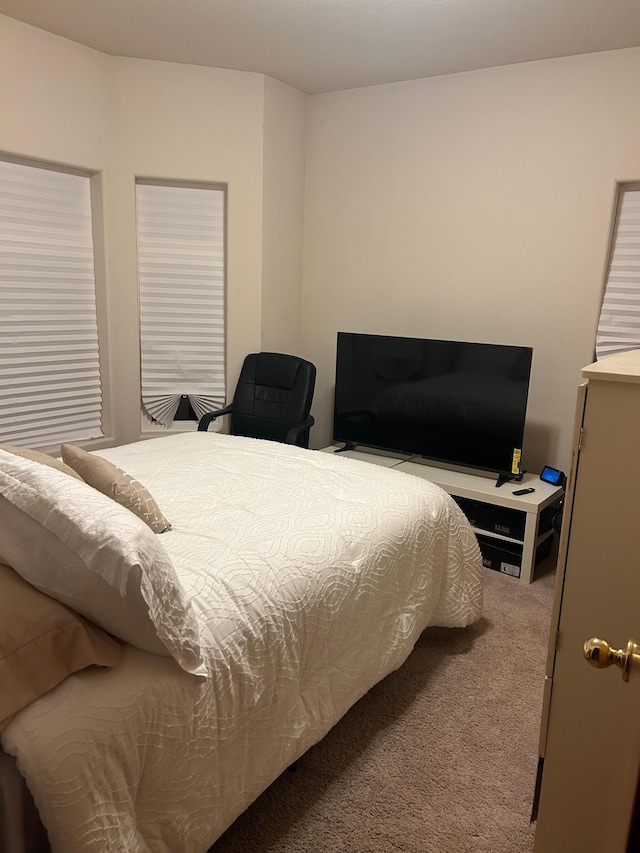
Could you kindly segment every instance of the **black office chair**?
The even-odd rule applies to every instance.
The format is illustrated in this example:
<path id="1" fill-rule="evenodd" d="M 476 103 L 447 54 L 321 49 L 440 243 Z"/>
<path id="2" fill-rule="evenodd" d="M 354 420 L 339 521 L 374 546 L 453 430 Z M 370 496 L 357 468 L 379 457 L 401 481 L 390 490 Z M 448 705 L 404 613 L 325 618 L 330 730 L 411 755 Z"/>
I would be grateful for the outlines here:
<path id="1" fill-rule="evenodd" d="M 212 420 L 230 413 L 230 434 L 272 440 L 308 448 L 310 429 L 315 419 L 309 414 L 313 398 L 317 368 L 310 362 L 296 356 L 269 352 L 247 354 L 242 368 L 232 403 L 221 410 L 205 414 L 199 421 L 198 431 L 206 431 Z"/>

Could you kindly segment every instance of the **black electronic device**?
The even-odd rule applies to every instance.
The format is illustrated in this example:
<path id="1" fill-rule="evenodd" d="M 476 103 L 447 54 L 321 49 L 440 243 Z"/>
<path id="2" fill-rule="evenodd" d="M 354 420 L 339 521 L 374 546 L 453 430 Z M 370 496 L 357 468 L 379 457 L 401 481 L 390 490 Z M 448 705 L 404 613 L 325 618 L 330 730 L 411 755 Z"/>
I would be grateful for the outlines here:
<path id="1" fill-rule="evenodd" d="M 528 494 L 535 492 L 535 488 L 529 487 L 527 488 L 523 488 L 512 492 L 513 495 L 520 496 Z"/>
<path id="2" fill-rule="evenodd" d="M 566 481 L 566 477 L 565 473 L 558 469 L 546 465 L 540 475 L 541 480 L 556 486 L 564 487 Z"/>
<path id="3" fill-rule="evenodd" d="M 334 404 L 333 440 L 351 448 L 360 445 L 423 457 L 437 462 L 498 473 L 502 482 L 522 477 L 521 454 L 533 351 L 530 347 L 339 332 L 337 338 L 336 374 Z"/>

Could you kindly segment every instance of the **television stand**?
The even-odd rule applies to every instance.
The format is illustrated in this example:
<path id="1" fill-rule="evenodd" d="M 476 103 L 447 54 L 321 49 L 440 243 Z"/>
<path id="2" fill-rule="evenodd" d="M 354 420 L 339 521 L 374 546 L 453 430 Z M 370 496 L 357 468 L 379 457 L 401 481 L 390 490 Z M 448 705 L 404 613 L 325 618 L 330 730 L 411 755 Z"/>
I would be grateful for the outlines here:
<path id="1" fill-rule="evenodd" d="M 550 552 L 553 535 L 553 518 L 559 509 L 565 489 L 542 481 L 535 474 L 512 475 L 525 485 L 535 490 L 527 495 L 514 495 L 512 489 L 496 491 L 494 478 L 469 474 L 432 466 L 416 457 L 403 456 L 364 448 L 348 452 L 347 457 L 391 468 L 404 473 L 423 478 L 438 485 L 450 494 L 467 517 L 477 537 L 483 556 L 483 562 L 486 567 L 517 579 L 524 584 L 532 583 L 535 564 Z M 335 452 L 336 446 L 323 447 L 320 452 Z"/>

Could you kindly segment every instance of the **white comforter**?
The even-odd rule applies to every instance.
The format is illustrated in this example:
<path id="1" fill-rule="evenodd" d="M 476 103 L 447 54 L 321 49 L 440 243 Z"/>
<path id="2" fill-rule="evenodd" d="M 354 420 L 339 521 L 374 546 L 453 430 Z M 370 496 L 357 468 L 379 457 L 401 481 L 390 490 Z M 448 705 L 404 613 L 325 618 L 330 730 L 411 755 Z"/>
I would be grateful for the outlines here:
<path id="1" fill-rule="evenodd" d="M 466 626 L 481 613 L 483 568 L 473 533 L 456 504 L 437 485 L 371 464 L 269 442 L 205 433 L 165 437 L 99 452 L 146 485 L 174 527 L 161 538 L 196 609 L 210 675 L 206 681 L 184 673 L 173 660 L 127 648 L 123 667 L 110 671 L 93 669 L 79 673 L 19 714 L 2 735 L 3 747 L 17 757 L 49 832 L 54 851 L 61 853 L 100 853 L 205 851 L 223 831 L 288 765 L 319 739 L 374 684 L 403 663 L 426 625 Z"/>

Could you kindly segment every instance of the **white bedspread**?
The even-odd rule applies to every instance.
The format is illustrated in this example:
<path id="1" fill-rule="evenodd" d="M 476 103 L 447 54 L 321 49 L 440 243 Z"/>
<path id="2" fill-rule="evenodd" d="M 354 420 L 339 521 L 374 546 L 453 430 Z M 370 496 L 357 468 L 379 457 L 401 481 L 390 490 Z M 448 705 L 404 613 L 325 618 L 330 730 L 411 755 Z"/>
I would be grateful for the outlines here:
<path id="1" fill-rule="evenodd" d="M 188 595 L 195 601 L 210 677 L 205 681 L 184 673 L 173 661 L 128 648 L 122 668 L 80 672 L 19 714 L 2 735 L 3 748 L 17 757 L 50 835 L 53 849 L 60 853 L 100 853 L 205 851 L 224 830 L 291 762 L 317 741 L 372 686 L 403 663 L 426 625 L 466 626 L 481 613 L 483 568 L 473 533 L 458 507 L 440 488 L 421 479 L 375 465 L 274 443 L 207 433 L 168 436 L 99 453 L 147 485 L 174 528 L 161 536 Z"/>

